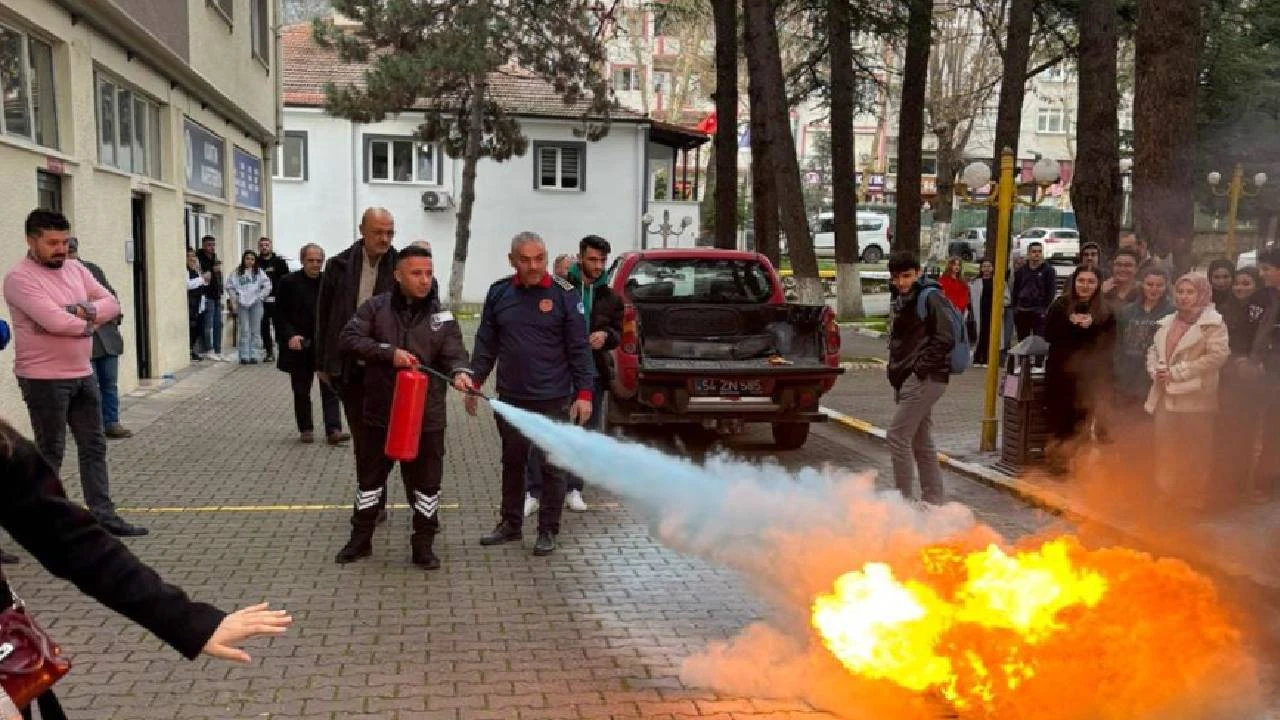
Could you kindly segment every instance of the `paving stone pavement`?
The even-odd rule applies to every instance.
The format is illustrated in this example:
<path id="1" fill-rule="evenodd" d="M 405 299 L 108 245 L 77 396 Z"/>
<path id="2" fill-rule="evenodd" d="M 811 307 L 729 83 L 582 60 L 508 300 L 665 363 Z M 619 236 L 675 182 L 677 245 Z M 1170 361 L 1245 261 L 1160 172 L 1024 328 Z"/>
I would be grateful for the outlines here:
<path id="1" fill-rule="evenodd" d="M 340 567 L 331 558 L 345 540 L 354 466 L 349 448 L 296 443 L 287 378 L 270 366 L 205 366 L 167 387 L 124 402 L 124 419 L 138 434 L 110 444 L 113 491 L 127 518 L 151 527 L 152 536 L 128 541 L 137 554 L 196 598 L 230 608 L 265 600 L 290 609 L 297 621 L 288 635 L 251 646 L 254 665 L 236 666 L 202 659 L 188 664 L 151 636 L 43 571 L 29 558 L 5 571 L 71 657 L 75 669 L 58 687 L 71 716 L 104 720 L 147 718 L 367 718 L 460 720 L 562 718 L 830 718 L 800 702 L 729 697 L 680 684 L 679 663 L 712 641 L 733 636 L 766 610 L 735 573 L 664 548 L 649 536 L 645 520 L 607 496 L 588 488 L 590 513 L 568 514 L 560 551 L 549 558 L 531 558 L 526 546 L 481 547 L 476 540 L 496 521 L 499 469 L 496 432 L 489 416 L 469 422 L 455 398 L 450 408 L 442 534 L 438 542 L 444 569 L 425 574 L 408 563 L 408 511 L 396 509 L 378 534 L 373 558 Z M 884 470 L 888 462 L 878 445 L 832 427 L 818 429 L 804 450 L 775 457 L 789 467 L 827 464 Z M 949 475 L 949 490 L 1010 538 L 1041 529 L 1052 520 L 997 492 Z M 765 432 L 754 432 L 733 445 L 735 451 L 751 457 L 774 456 Z M 78 497 L 73 461 L 66 468 L 68 490 Z M 392 487 L 391 501 L 403 503 L 403 489 Z"/>

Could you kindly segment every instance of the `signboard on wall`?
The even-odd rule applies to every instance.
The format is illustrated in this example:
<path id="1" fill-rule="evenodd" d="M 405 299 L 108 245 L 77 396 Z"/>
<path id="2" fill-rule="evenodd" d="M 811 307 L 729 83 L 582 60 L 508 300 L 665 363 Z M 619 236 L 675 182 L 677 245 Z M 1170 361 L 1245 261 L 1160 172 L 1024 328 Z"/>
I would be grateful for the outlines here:
<path id="1" fill-rule="evenodd" d="M 185 162 L 185 179 L 186 189 L 219 198 L 225 197 L 224 181 L 225 153 L 225 144 L 223 139 L 188 118 L 184 118 Z"/>
<path id="2" fill-rule="evenodd" d="M 262 160 L 239 147 L 234 147 L 234 159 L 235 201 L 237 205 L 255 209 L 262 209 Z"/>

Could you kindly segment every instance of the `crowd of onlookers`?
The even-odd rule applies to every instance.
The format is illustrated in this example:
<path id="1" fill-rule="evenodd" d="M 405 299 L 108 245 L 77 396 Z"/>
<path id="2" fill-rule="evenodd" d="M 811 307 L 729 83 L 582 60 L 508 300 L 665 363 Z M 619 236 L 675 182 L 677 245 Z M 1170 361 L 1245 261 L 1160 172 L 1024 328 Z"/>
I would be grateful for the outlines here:
<path id="1" fill-rule="evenodd" d="M 1046 460 L 1052 474 L 1066 477 L 1079 450 L 1090 443 L 1121 444 L 1122 456 L 1149 468 L 1154 485 L 1175 504 L 1194 509 L 1241 500 L 1267 501 L 1280 487 L 1280 282 L 1280 246 L 1265 247 L 1257 254 L 1257 267 L 1236 267 L 1230 260 L 1216 259 L 1204 270 L 1175 274 L 1169 262 L 1152 256 L 1138 237 L 1127 232 L 1109 258 L 1096 243 L 1083 244 L 1077 266 L 1063 284 L 1037 244 L 1029 244 L 1026 256 L 1011 258 L 1005 302 L 1003 351 L 1035 334 L 1047 344 L 1044 367 L 1046 389 L 1044 407 L 1051 437 Z M 938 281 L 947 297 L 967 318 L 977 366 L 988 362 L 988 332 L 994 307 L 994 264 L 982 259 L 975 279 L 966 283 L 960 258 L 951 258 Z M 1019 350 L 1033 350 L 1038 340 L 1031 340 Z"/>

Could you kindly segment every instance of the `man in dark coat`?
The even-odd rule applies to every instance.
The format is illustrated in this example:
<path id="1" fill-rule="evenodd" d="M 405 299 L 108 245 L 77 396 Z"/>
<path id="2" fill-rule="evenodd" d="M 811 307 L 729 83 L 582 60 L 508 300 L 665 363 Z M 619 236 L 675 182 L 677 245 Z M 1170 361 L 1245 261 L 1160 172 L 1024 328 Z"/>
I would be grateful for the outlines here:
<path id="1" fill-rule="evenodd" d="M 277 312 L 276 304 L 279 284 L 290 272 L 287 261 L 279 255 L 274 253 L 271 238 L 261 237 L 258 242 L 257 265 L 271 282 L 271 293 L 264 299 L 263 312 L 260 330 L 265 354 L 264 362 L 273 362 L 276 340 L 283 346 L 285 338 L 279 338 L 273 341 L 272 330 L 275 316 Z"/>
<path id="2" fill-rule="evenodd" d="M 392 245 L 394 237 L 394 221 L 390 213 L 382 208 L 369 208 L 363 214 L 360 227 L 361 238 L 350 247 L 329 259 L 324 270 L 317 302 L 316 328 L 313 343 L 317 376 L 323 382 L 329 383 L 340 397 L 357 459 L 361 456 L 364 396 L 364 360 L 341 350 L 339 339 L 343 329 L 361 304 L 375 295 L 386 293 L 394 289 L 393 273 L 396 253 Z"/>
<path id="3" fill-rule="evenodd" d="M 371 541 L 379 515 L 386 502 L 386 483 L 393 461 L 384 455 L 397 372 L 423 365 L 459 379 L 454 384 L 460 389 L 469 388 L 469 360 L 459 326 L 450 312 L 442 310 L 435 289 L 431 251 L 412 245 L 396 255 L 395 291 L 381 294 L 362 304 L 341 334 L 341 349 L 364 361 L 364 392 L 361 452 L 357 459 L 358 484 L 350 539 L 334 558 L 337 563 L 348 563 L 372 553 Z M 443 465 L 446 413 L 445 384 L 430 377 L 427 401 L 420 428 L 418 457 L 399 463 L 413 514 L 412 563 L 431 571 L 441 565 L 431 546 L 439 527 L 438 514 Z"/>
<path id="4" fill-rule="evenodd" d="M 276 294 L 275 324 L 280 346 L 277 368 L 290 375 L 294 402 L 295 417 L 301 442 L 309 444 L 314 442 L 314 431 L 311 394 L 315 369 L 313 342 L 317 304 L 325 258 L 323 248 L 313 243 L 303 246 L 300 256 L 303 269 L 284 276 L 278 285 L 272 285 Z M 343 433 L 338 395 L 329 384 L 320 382 L 323 420 L 327 442 L 332 446 L 349 439 L 350 435 Z"/>
<path id="5" fill-rule="evenodd" d="M 102 415 L 105 435 L 109 438 L 118 439 L 131 437 L 134 433 L 121 425 L 119 420 L 118 357 L 124 352 L 124 343 L 118 328 L 122 321 L 122 315 L 111 322 L 98 326 L 93 335 L 91 361 L 102 399 Z M 78 238 L 68 238 L 68 258 L 79 260 L 96 280 L 118 299 L 118 295 L 106 278 L 101 268 L 94 263 L 81 259 L 78 255 Z"/>

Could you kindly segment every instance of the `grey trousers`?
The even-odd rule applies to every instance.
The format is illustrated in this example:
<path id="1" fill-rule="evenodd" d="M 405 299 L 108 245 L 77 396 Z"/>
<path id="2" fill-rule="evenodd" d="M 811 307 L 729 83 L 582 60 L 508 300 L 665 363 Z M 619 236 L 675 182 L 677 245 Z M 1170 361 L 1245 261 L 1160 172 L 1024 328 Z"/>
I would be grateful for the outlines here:
<path id="1" fill-rule="evenodd" d="M 886 441 L 891 454 L 895 485 L 906 499 L 915 499 L 914 483 L 917 467 L 920 481 L 921 499 L 932 504 L 945 503 L 945 494 L 937 450 L 931 435 L 932 424 L 931 413 L 933 407 L 946 390 L 948 384 L 932 380 L 922 381 L 913 373 L 896 393 L 897 410 L 887 430 Z"/>
<path id="2" fill-rule="evenodd" d="M 101 413 L 101 402 L 97 382 L 92 374 L 82 378 L 53 380 L 18 378 L 19 386 L 28 409 L 36 444 L 41 454 L 59 475 L 65 450 L 66 430 L 69 425 L 77 446 L 80 477 L 85 502 L 93 515 L 101 521 L 117 518 L 116 509 L 110 497 L 107 460 L 107 448 Z"/>

